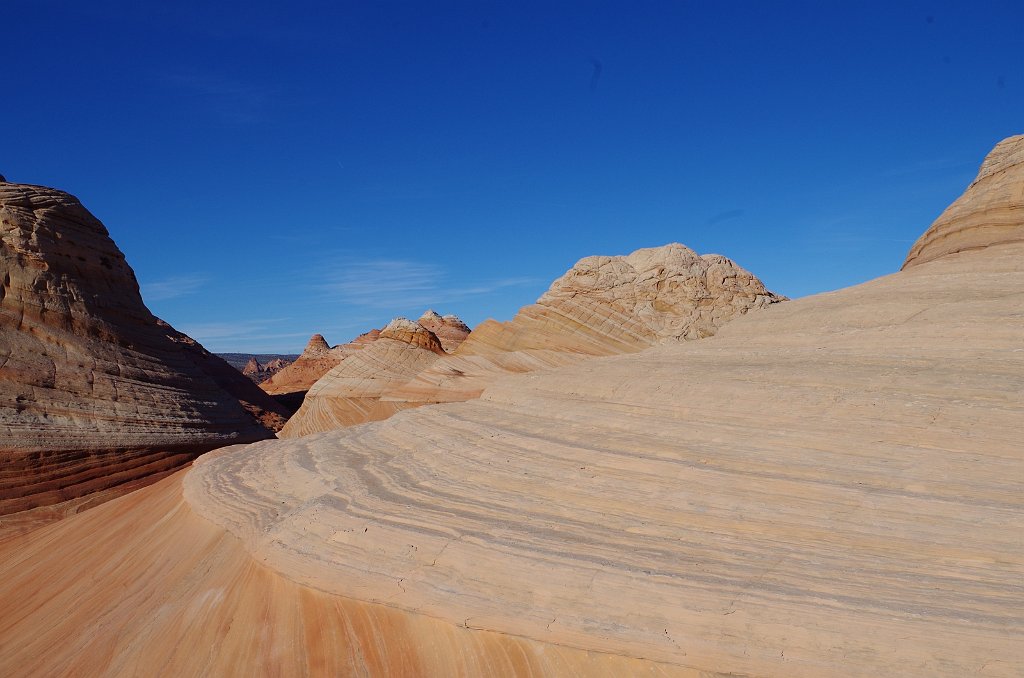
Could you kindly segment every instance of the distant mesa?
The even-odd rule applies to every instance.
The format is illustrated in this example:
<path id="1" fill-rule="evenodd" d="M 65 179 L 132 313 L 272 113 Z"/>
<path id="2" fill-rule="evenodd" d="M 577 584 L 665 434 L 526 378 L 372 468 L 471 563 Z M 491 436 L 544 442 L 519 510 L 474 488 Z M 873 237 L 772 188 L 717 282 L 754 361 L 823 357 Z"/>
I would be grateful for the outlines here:
<path id="1" fill-rule="evenodd" d="M 956 253 L 984 248 L 993 245 L 1024 241 L 1024 134 L 1004 139 L 986 157 L 977 176 L 964 193 L 950 205 L 912 247 L 903 265 L 904 269 Z"/>
<path id="2" fill-rule="evenodd" d="M 727 258 L 716 254 L 701 255 L 675 242 L 664 247 L 640 249 L 627 256 L 591 256 L 580 260 L 551 286 L 536 304 L 523 308 L 511 322 L 485 321 L 471 333 L 458 319 L 427 311 L 415 325 L 434 328 L 433 335 L 455 347 L 450 354 L 419 343 L 440 358 L 407 360 L 399 366 L 390 366 L 372 384 L 362 379 L 369 368 L 361 362 L 340 363 L 311 387 L 302 406 L 278 435 L 293 437 L 380 419 L 394 412 L 422 405 L 469 400 L 478 397 L 486 387 L 502 376 L 555 368 L 590 357 L 634 352 L 657 344 L 712 336 L 726 322 L 751 310 L 764 308 L 785 299 L 768 291 L 759 279 Z M 363 357 L 371 365 L 381 349 Z M 361 391 L 372 392 L 372 406 Z M 400 319 L 404 328 L 412 321 Z"/>
<path id="3" fill-rule="evenodd" d="M 100 501 L 160 477 L 185 464 L 204 451 L 229 444 L 264 439 L 283 424 L 287 412 L 225 362 L 188 337 L 153 316 L 142 301 L 135 275 L 103 225 L 74 197 L 56 189 L 3 182 L 0 186 L 0 219 L 3 225 L 0 255 L 0 457 L 0 516 L 38 508 L 34 516 L 53 515 Z M 4 519 L 0 531 L 12 524 L 12 519 Z"/>

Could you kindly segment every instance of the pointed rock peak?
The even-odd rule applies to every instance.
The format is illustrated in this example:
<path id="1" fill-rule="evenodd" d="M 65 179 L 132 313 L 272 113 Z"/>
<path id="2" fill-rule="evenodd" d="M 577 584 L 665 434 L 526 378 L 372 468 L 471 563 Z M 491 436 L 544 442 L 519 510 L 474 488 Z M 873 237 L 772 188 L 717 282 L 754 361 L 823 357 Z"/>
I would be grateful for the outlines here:
<path id="1" fill-rule="evenodd" d="M 254 356 L 252 356 L 243 368 L 242 373 L 247 376 L 251 376 L 263 372 L 264 368 Z"/>
<path id="2" fill-rule="evenodd" d="M 403 317 L 399 317 L 392 320 L 380 333 L 380 337 L 404 342 L 443 354 L 444 350 L 437 336 L 431 331 L 420 324 Z"/>
<path id="3" fill-rule="evenodd" d="M 443 317 L 432 309 L 429 309 L 423 313 L 419 320 L 421 323 L 425 320 L 430 321 L 440 321 Z"/>
<path id="4" fill-rule="evenodd" d="M 302 354 L 305 357 L 312 357 L 326 353 L 330 350 L 330 347 L 323 336 L 318 333 L 312 336 L 306 346 Z"/>
<path id="5" fill-rule="evenodd" d="M 7 183 L 7 181 L 4 175 L 0 174 L 0 183 Z"/>
<path id="6" fill-rule="evenodd" d="M 948 207 L 912 247 L 903 265 L 903 269 L 967 250 L 978 250 L 991 246 L 1024 241 L 1024 134 L 1005 139 L 994 147 L 982 163 L 978 175 L 961 196 Z"/>
<path id="7" fill-rule="evenodd" d="M 450 353 L 467 338 L 471 329 L 460 319 L 454 315 L 441 315 L 432 310 L 427 310 L 419 320 L 419 324 L 436 335 L 445 351 Z"/>

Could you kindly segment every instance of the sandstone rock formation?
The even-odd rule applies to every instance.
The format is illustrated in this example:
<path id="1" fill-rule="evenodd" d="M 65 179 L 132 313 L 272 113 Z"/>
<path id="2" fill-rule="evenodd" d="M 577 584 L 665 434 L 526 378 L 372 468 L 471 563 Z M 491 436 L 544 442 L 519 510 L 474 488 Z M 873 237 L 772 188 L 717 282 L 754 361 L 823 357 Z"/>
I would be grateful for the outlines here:
<path id="1" fill-rule="evenodd" d="M 303 394 L 321 377 L 341 362 L 344 358 L 376 340 L 380 330 L 373 330 L 361 335 L 348 344 L 343 344 L 332 348 L 321 334 L 313 334 L 301 355 L 292 363 L 261 383 L 261 387 L 268 393 L 278 395 L 298 393 Z"/>
<path id="2" fill-rule="evenodd" d="M 388 386 L 375 395 L 389 412 L 426 404 L 463 401 L 476 397 L 499 376 L 535 371 L 566 365 L 589 357 L 632 352 L 661 343 L 711 336 L 721 325 L 751 309 L 760 309 L 783 299 L 769 292 L 756 277 L 720 255 L 699 255 L 681 244 L 672 244 L 663 247 L 642 249 L 627 256 L 592 256 L 581 260 L 553 284 L 537 303 L 521 310 L 511 322 L 485 321 L 443 360 L 431 361 L 419 372 L 390 373 Z M 348 383 L 336 390 L 329 383 L 336 375 L 332 372 L 325 375 L 281 433 L 283 437 L 305 435 L 370 420 L 350 408 Z M 438 314 L 428 311 L 419 324 L 438 325 Z M 384 410 L 374 409 L 374 418 L 379 418 Z"/>
<path id="3" fill-rule="evenodd" d="M 255 355 L 250 357 L 241 370 L 242 374 L 257 384 L 264 382 L 293 362 L 279 358 L 270 359 L 266 364 L 261 364 Z"/>
<path id="4" fill-rule="evenodd" d="M 373 341 L 362 344 L 361 350 L 351 352 L 311 387 L 298 411 L 279 433 L 280 437 L 291 437 L 383 419 L 408 406 L 404 403 L 385 400 L 383 396 L 396 385 L 404 383 L 446 354 L 439 339 L 435 334 L 418 323 L 404 318 L 396 318 L 378 333 Z M 310 430 L 306 428 L 310 422 L 315 422 L 317 428 Z"/>
<path id="5" fill-rule="evenodd" d="M 276 403 L 220 359 L 152 315 L 144 304 L 133 272 L 101 223 L 74 198 L 61 190 L 5 182 L 0 187 L 0 277 L 0 515 L 60 504 L 49 513 L 60 513 L 117 494 L 181 466 L 201 452 L 227 444 L 261 439 L 272 435 L 263 424 L 279 428 L 284 418 Z M 0 532 L 13 520 L 5 517 Z"/>
<path id="6" fill-rule="evenodd" d="M 33 675 L 142 673 L 157 665 L 172 674 L 387 675 L 573 675 L 797 678 L 890 676 L 1007 678 L 1024 675 L 1024 495 L 1020 424 L 1024 419 L 1024 244 L 1011 237 L 909 266 L 904 271 L 848 289 L 789 302 L 737 319 L 700 342 L 667 341 L 638 352 L 599 357 L 558 369 L 496 379 L 477 401 L 404 411 L 384 421 L 296 439 L 266 441 L 205 455 L 192 469 L 0 547 L 0 664 Z"/>
<path id="7" fill-rule="evenodd" d="M 441 315 L 432 310 L 428 310 L 417 320 L 418 324 L 433 333 L 438 339 L 445 352 L 452 353 L 470 334 L 471 330 L 461 319 L 454 315 Z"/>
<path id="8" fill-rule="evenodd" d="M 1024 242 L 1024 135 L 1018 135 L 1000 142 L 985 160 L 977 176 L 964 194 L 951 205 L 917 241 L 906 258 L 904 269 L 953 253 L 986 247 L 994 243 Z"/>

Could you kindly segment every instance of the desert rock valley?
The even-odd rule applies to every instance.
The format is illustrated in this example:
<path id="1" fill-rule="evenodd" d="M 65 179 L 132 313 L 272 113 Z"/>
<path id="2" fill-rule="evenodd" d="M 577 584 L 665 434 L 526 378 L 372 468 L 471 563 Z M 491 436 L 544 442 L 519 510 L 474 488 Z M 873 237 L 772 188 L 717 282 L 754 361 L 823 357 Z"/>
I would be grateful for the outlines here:
<path id="1" fill-rule="evenodd" d="M 488 321 L 471 330 L 458 317 L 428 311 L 416 320 L 400 318 L 335 347 L 317 334 L 294 362 L 277 364 L 259 385 L 147 310 L 130 266 L 103 226 L 77 199 L 59 190 L 0 181 L 0 676 L 646 676 L 784 678 L 908 676 L 1013 678 L 1024 669 L 1024 135 L 999 142 L 964 193 L 918 238 L 899 271 L 854 287 L 788 301 L 732 260 L 674 243 L 621 256 L 586 256 L 508 322 Z"/>

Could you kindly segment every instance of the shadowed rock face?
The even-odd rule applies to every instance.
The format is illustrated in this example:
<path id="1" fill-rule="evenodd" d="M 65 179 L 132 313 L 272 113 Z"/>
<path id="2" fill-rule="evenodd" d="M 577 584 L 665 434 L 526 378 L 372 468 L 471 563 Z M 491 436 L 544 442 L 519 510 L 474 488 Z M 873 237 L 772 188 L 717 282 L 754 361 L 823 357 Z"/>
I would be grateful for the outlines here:
<path id="1" fill-rule="evenodd" d="M 60 503 L 96 493 L 111 494 L 182 465 L 203 451 L 227 444 L 270 437 L 268 428 L 283 425 L 283 410 L 232 367 L 151 314 L 142 301 L 135 275 L 101 223 L 70 194 L 43 187 L 6 183 L 0 184 L 0 379 L 0 515 Z"/>
<path id="2" fill-rule="evenodd" d="M 511 322 L 485 321 L 440 359 L 421 360 L 414 364 L 407 360 L 402 370 L 388 369 L 389 381 L 373 391 L 378 402 L 369 410 L 361 400 L 353 401 L 355 383 L 348 379 L 344 363 L 322 377 L 280 434 L 284 437 L 294 437 L 383 418 L 386 414 L 426 404 L 474 399 L 494 380 L 504 375 L 545 370 L 591 357 L 634 352 L 657 344 L 706 337 L 733 318 L 752 310 L 764 308 L 785 298 L 770 293 L 756 277 L 719 254 L 700 256 L 681 244 L 671 244 L 663 247 L 642 249 L 627 256 L 592 256 L 581 260 L 553 284 L 537 303 L 521 310 Z M 428 310 L 418 323 L 425 327 L 439 327 L 439 339 L 452 330 L 439 315 Z"/>
<path id="3" fill-rule="evenodd" d="M 912 247 L 903 265 L 904 269 L 959 252 L 1000 244 L 1024 241 L 1024 134 L 1001 141 L 985 159 L 976 178 L 961 197 L 948 207 Z"/>

